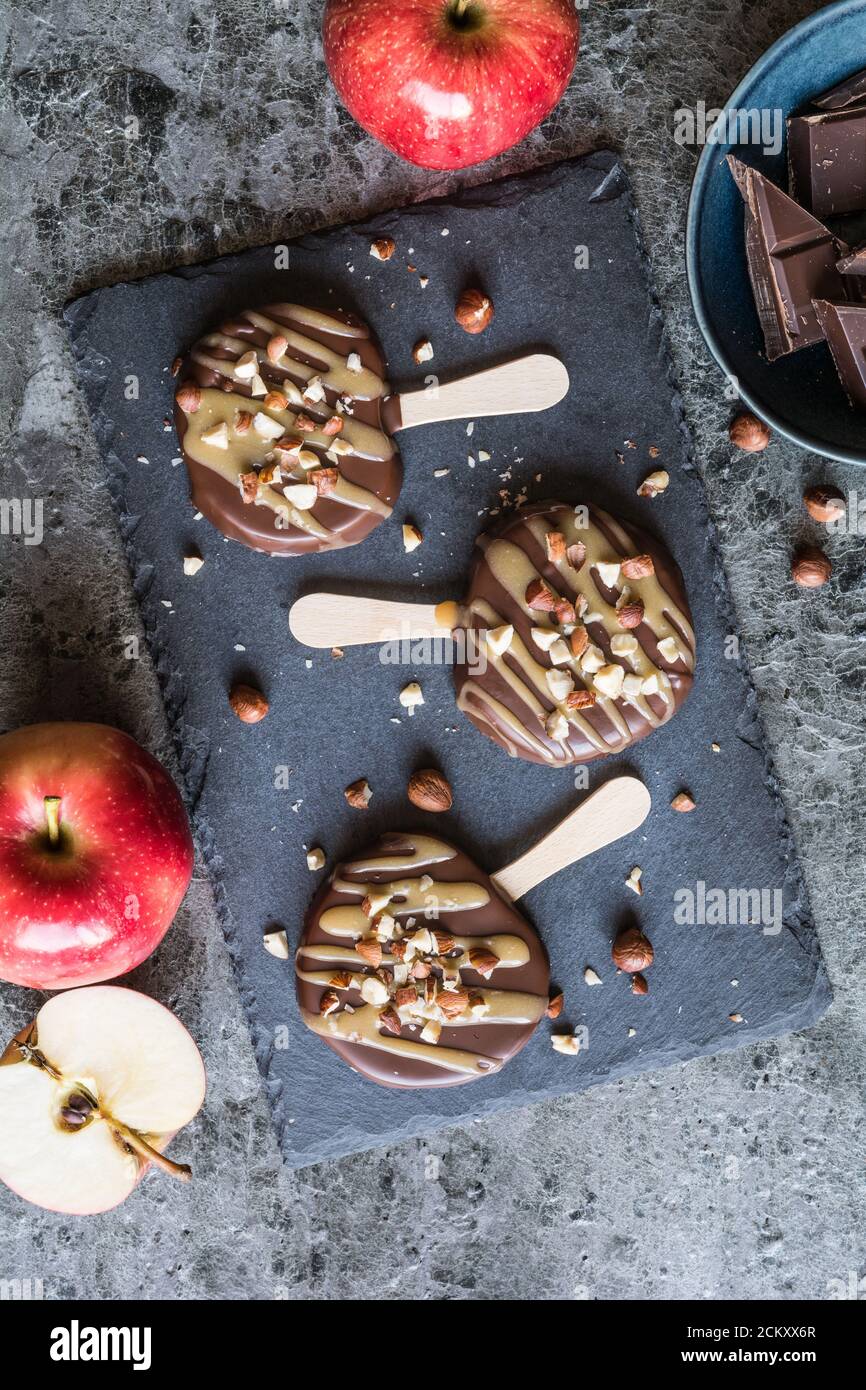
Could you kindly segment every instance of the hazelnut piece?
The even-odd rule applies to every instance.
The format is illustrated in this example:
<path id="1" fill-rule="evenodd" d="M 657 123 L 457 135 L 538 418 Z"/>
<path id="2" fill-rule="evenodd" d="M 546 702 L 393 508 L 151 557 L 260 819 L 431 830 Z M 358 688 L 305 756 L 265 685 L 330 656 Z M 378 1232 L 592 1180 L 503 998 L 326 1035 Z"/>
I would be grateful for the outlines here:
<path id="1" fill-rule="evenodd" d="M 425 338 L 418 341 L 413 348 L 412 355 L 415 362 L 419 364 L 432 360 L 434 353 L 433 347 L 429 339 Z"/>
<path id="2" fill-rule="evenodd" d="M 648 983 L 645 977 L 642 973 L 635 973 L 632 977 L 632 994 L 640 996 L 645 996 L 649 993 Z"/>
<path id="3" fill-rule="evenodd" d="M 374 258 L 380 261 L 386 261 L 390 260 L 396 249 L 396 244 L 393 238 L 389 237 L 376 238 L 371 244 L 369 254 Z"/>
<path id="4" fill-rule="evenodd" d="M 229 702 L 231 707 L 238 719 L 245 723 L 252 724 L 259 722 L 266 717 L 269 711 L 269 703 L 260 691 L 246 684 L 238 683 L 232 687 L 229 697 Z"/>
<path id="5" fill-rule="evenodd" d="M 729 438 L 736 448 L 746 452 L 754 453 L 763 451 L 769 443 L 771 438 L 771 432 L 768 426 L 750 411 L 743 411 L 732 420 L 729 429 Z"/>
<path id="6" fill-rule="evenodd" d="M 614 963 L 619 969 L 631 974 L 640 973 L 652 964 L 654 957 L 652 944 L 638 926 L 628 926 L 621 930 L 614 941 L 611 954 Z"/>
<path id="7" fill-rule="evenodd" d="M 187 380 L 179 387 L 175 395 L 176 403 L 183 412 L 188 415 L 194 413 L 201 407 L 201 389 L 195 381 Z"/>
<path id="8" fill-rule="evenodd" d="M 803 495 L 804 504 L 809 514 L 818 522 L 827 523 L 839 520 L 845 514 L 846 506 L 844 494 L 838 489 L 829 485 L 817 485 L 807 489 Z"/>
<path id="9" fill-rule="evenodd" d="M 494 316 L 494 307 L 490 298 L 477 288 L 466 288 L 460 296 L 455 311 L 455 320 L 465 332 L 473 335 L 481 333 L 488 327 Z"/>
<path id="10" fill-rule="evenodd" d="M 806 588 L 818 588 L 830 579 L 832 571 L 831 561 L 822 550 L 816 547 L 803 547 L 794 557 L 792 564 L 792 576 L 797 584 Z"/>
<path id="11" fill-rule="evenodd" d="M 436 769 L 426 768 L 414 773 L 408 783 L 407 794 L 411 803 L 420 809 L 438 813 L 451 809 L 453 799 L 451 787 L 441 772 Z"/>
<path id="12" fill-rule="evenodd" d="M 344 795 L 348 804 L 355 809 L 366 810 L 373 794 L 367 780 L 362 777 L 345 788 Z"/>
<path id="13" fill-rule="evenodd" d="M 553 1020 L 559 1017 L 562 1011 L 564 1003 L 564 996 L 561 991 L 552 995 L 549 999 L 546 1011 L 547 1018 Z"/>
<path id="14" fill-rule="evenodd" d="M 696 809 L 696 803 L 688 792 L 682 790 L 673 799 L 670 804 L 672 809 L 678 812 L 687 813 Z"/>

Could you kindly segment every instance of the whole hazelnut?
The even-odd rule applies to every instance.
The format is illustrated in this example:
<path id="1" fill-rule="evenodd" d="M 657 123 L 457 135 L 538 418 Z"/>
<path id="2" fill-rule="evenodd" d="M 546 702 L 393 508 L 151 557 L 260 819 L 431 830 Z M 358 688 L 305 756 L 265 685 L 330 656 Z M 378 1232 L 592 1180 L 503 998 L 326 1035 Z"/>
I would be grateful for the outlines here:
<path id="1" fill-rule="evenodd" d="M 410 802 L 420 809 L 432 812 L 444 812 L 451 808 L 453 799 L 451 787 L 441 772 L 436 769 L 427 768 L 415 772 L 409 780 L 407 791 Z"/>
<path id="2" fill-rule="evenodd" d="M 233 711 L 242 722 L 253 724 L 259 722 L 266 717 L 269 711 L 269 703 L 260 691 L 246 684 L 240 683 L 233 686 L 229 696 L 229 702 Z"/>
<path id="3" fill-rule="evenodd" d="M 794 557 L 792 564 L 792 576 L 797 584 L 806 588 L 814 588 L 821 587 L 830 579 L 832 571 L 831 561 L 822 550 L 816 547 L 803 547 Z"/>
<path id="4" fill-rule="evenodd" d="M 838 489 L 832 486 L 824 484 L 808 488 L 803 495 L 804 504 L 809 514 L 817 521 L 826 524 L 840 519 L 845 514 L 846 506 L 844 494 Z"/>
<path id="5" fill-rule="evenodd" d="M 460 327 L 469 334 L 479 334 L 488 327 L 494 316 L 494 307 L 489 297 L 476 288 L 466 288 L 461 295 L 455 310 L 455 318 Z"/>
<path id="6" fill-rule="evenodd" d="M 613 944 L 611 954 L 615 965 L 621 970 L 631 974 L 640 973 L 652 964 L 654 957 L 654 951 L 651 943 L 638 926 L 627 926 L 619 932 Z"/>
<path id="7" fill-rule="evenodd" d="M 737 415 L 731 422 L 729 429 L 729 436 L 732 443 L 738 448 L 746 452 L 754 453 L 763 451 L 769 443 L 771 438 L 771 432 L 767 425 L 751 412 L 745 411 Z"/>

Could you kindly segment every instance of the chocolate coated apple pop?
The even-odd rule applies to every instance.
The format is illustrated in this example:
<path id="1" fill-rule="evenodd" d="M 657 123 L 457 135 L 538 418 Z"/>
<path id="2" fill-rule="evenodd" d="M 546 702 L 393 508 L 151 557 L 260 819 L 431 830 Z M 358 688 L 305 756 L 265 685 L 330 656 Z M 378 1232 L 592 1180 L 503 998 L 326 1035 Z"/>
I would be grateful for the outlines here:
<path id="1" fill-rule="evenodd" d="M 465 605 L 455 606 L 451 626 L 463 634 L 467 657 L 454 667 L 459 706 L 478 728 L 512 755 L 542 764 L 561 765 L 590 761 L 622 750 L 668 721 L 683 703 L 693 682 L 695 638 L 681 573 L 667 550 L 650 535 L 594 506 L 542 502 L 522 509 L 496 532 L 479 537 Z"/>
<path id="2" fill-rule="evenodd" d="M 531 925 L 501 896 L 492 880 L 458 849 L 437 837 L 400 832 L 383 836 L 375 845 L 339 866 L 311 904 L 296 959 L 297 994 L 303 1021 L 353 1068 L 378 1084 L 393 1087 L 434 1087 L 466 1083 L 496 1073 L 526 1043 L 547 1009 L 550 970 L 544 947 Z"/>
<path id="3" fill-rule="evenodd" d="M 189 475 L 192 502 L 223 534 L 261 552 L 287 556 L 346 547 L 360 542 L 391 513 L 402 482 L 402 463 L 383 418 L 383 404 L 388 392 L 381 352 L 365 323 L 350 315 L 283 303 L 245 311 L 199 340 L 188 354 L 176 394 L 175 422 Z"/>

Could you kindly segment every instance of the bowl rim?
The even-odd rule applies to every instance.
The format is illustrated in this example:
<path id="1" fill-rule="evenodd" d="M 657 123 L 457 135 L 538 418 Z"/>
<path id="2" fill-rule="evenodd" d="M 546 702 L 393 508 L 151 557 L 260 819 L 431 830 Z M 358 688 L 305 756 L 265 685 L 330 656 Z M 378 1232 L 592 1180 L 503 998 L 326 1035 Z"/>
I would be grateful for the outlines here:
<path id="1" fill-rule="evenodd" d="M 843 463 L 866 466 L 866 444 L 860 452 L 850 451 L 798 430 L 778 415 L 775 410 L 741 382 L 714 331 L 707 316 L 698 268 L 698 228 L 711 171 L 717 167 L 721 151 L 728 152 L 731 146 L 705 144 L 692 179 L 686 217 L 686 274 L 693 310 L 709 351 L 728 378 L 737 380 L 739 400 L 769 425 L 774 431 L 803 448 Z M 750 67 L 721 109 L 726 110 L 740 106 L 742 98 L 762 71 L 771 67 L 784 50 L 806 31 L 815 28 L 840 15 L 866 8 L 866 0 L 836 0 L 834 4 L 828 5 L 805 18 L 782 35 Z"/>

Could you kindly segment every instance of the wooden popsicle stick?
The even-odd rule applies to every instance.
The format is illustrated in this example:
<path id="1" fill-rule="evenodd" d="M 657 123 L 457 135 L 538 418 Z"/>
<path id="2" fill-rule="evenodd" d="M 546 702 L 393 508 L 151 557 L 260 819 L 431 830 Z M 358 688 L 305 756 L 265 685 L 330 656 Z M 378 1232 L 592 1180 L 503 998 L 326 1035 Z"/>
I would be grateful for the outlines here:
<path id="1" fill-rule="evenodd" d="M 560 360 L 548 354 L 532 354 L 522 358 L 446 383 L 400 394 L 399 399 L 403 428 L 455 419 L 543 411 L 558 403 L 569 390 L 568 372 Z"/>
<path id="2" fill-rule="evenodd" d="M 629 834 L 641 825 L 649 813 L 651 802 L 649 791 L 638 778 L 623 776 L 611 780 L 589 796 L 552 831 L 516 861 L 491 876 L 505 898 L 515 901 L 543 881 L 582 858 Z"/>
<path id="3" fill-rule="evenodd" d="M 299 642 L 314 648 L 342 647 L 369 644 L 378 645 L 387 641 L 436 637 L 450 639 L 452 628 L 447 619 L 454 605 L 434 605 L 378 600 L 358 596 L 316 592 L 302 597 L 293 604 L 289 614 L 290 631 Z"/>

